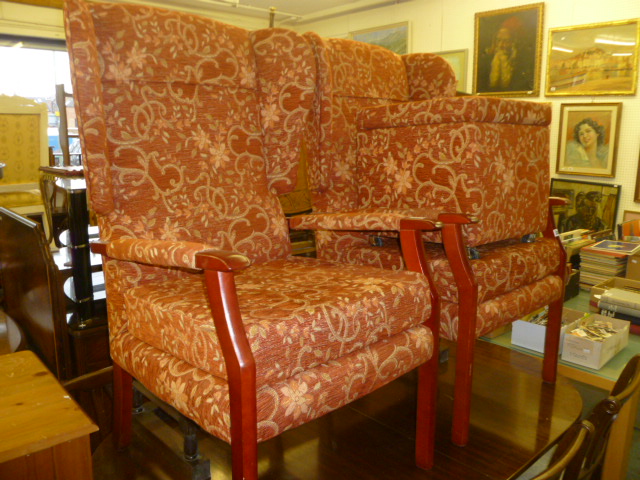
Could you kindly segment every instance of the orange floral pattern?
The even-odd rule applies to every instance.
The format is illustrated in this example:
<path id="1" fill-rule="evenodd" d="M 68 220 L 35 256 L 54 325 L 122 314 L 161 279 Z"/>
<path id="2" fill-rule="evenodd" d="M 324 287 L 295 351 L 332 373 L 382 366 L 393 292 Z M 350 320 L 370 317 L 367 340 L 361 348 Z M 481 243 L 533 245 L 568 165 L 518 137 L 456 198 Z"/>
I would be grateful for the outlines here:
<path id="1" fill-rule="evenodd" d="M 409 90 L 409 100 L 426 100 L 441 97 L 451 97 L 456 96 L 457 80 L 450 64 L 440 56 L 433 54 L 425 53 L 403 54 L 402 59 L 405 65 Z"/>
<path id="2" fill-rule="evenodd" d="M 337 361 L 343 356 L 421 324 L 430 315 L 430 303 L 423 297 L 429 294 L 427 283 L 420 275 L 410 272 L 391 272 L 359 266 L 317 261 L 313 259 L 295 257 L 285 260 L 278 260 L 254 266 L 236 275 L 236 282 L 242 317 L 257 367 L 258 386 L 288 378 L 294 374 L 322 364 Z M 148 344 L 182 359 L 192 365 L 219 377 L 226 378 L 226 372 L 205 292 L 201 275 L 190 275 L 180 279 L 161 279 L 133 287 L 124 287 L 122 293 L 129 316 L 128 329 L 133 336 Z"/>
<path id="3" fill-rule="evenodd" d="M 551 110 L 548 104 L 480 97 L 455 97 L 455 79 L 452 72 L 432 56 L 417 54 L 404 57 L 404 65 L 400 65 L 401 57 L 373 46 L 345 40 L 324 39 L 308 34 L 314 46 L 319 76 L 317 108 L 319 139 L 318 153 L 310 158 L 310 181 L 315 212 L 349 212 L 379 208 L 422 209 L 445 213 L 463 213 L 478 218 L 478 223 L 463 227 L 466 244 L 477 248 L 482 258 L 470 262 L 478 284 L 479 303 L 477 331 L 484 332 L 514 320 L 539 301 L 548 303 L 562 295 L 561 278 L 551 276 L 559 267 L 559 245 L 551 239 L 542 239 L 530 244 L 518 241 L 523 235 L 544 231 L 547 221 L 549 185 L 549 128 Z M 376 239 L 355 229 L 349 232 L 321 231 L 316 232 L 317 251 L 321 258 L 398 270 L 404 268 L 397 240 L 385 232 L 378 232 Z M 444 253 L 439 232 L 424 232 L 429 269 L 442 300 L 441 334 L 448 339 L 457 339 L 458 292 L 451 269 Z M 372 54 L 387 56 L 385 62 L 367 63 Z M 381 83 L 378 92 L 368 81 Z M 408 96 L 401 99 L 396 91 Z M 539 297 L 531 300 L 532 291 Z"/>

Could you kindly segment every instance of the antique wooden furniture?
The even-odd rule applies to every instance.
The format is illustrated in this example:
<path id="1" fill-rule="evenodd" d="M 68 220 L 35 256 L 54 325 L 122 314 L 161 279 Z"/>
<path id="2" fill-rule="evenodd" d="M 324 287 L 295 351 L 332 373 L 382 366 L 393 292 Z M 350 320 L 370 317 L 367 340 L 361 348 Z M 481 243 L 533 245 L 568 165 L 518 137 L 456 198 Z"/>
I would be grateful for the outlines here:
<path id="1" fill-rule="evenodd" d="M 432 464 L 437 372 L 437 321 L 426 275 L 410 271 L 397 272 L 291 256 L 287 224 L 276 195 L 294 188 L 302 134 L 313 98 L 315 67 L 310 47 L 299 34 L 277 28 L 252 32 L 194 15 L 139 6 L 68 0 L 65 5 L 65 19 L 90 205 L 97 215 L 102 242 L 94 248 L 104 255 L 111 351 L 114 363 L 115 439 L 121 447 L 130 442 L 132 377 L 212 434 L 232 444 L 233 478 L 257 478 L 257 444 L 353 401 L 413 369 L 419 368 L 416 463 L 425 469 Z M 385 215 L 368 214 L 367 227 L 402 232 L 411 268 L 420 271 L 424 265 L 418 243 L 408 249 L 421 230 L 439 227 L 412 214 L 385 211 Z"/>
<path id="2" fill-rule="evenodd" d="M 614 424 L 625 404 L 635 396 L 637 402 L 637 396 L 640 389 L 640 355 L 635 355 L 627 364 L 607 398 L 598 403 L 586 418 L 594 427 L 594 431 L 582 453 L 582 459 L 579 458 L 573 461 L 572 465 L 568 468 L 564 478 L 568 480 L 577 479 L 597 479 L 602 478 L 604 463 L 610 436 Z"/>
<path id="3" fill-rule="evenodd" d="M 29 348 L 35 351 L 48 368 L 63 382 L 109 366 L 108 341 L 104 304 L 92 321 L 82 324 L 76 320 L 77 313 L 68 307 L 59 270 L 55 264 L 50 249 L 39 224 L 0 206 L 0 276 L 4 289 L 6 312 L 21 328 Z"/>
<path id="4" fill-rule="evenodd" d="M 552 463 L 542 472 L 533 477 L 532 480 L 544 480 L 559 479 L 564 474 L 575 459 L 579 457 L 588 439 L 588 436 L 593 434 L 594 426 L 586 420 L 577 424 L 569 431 L 563 439 L 563 448 L 557 450 L 556 454 Z"/>
<path id="5" fill-rule="evenodd" d="M 0 356 L 0 451 L 0 478 L 15 480 L 43 479 L 60 480 L 91 480 L 93 476 L 89 435 L 98 429 L 32 351 L 24 351 Z"/>
<path id="6" fill-rule="evenodd" d="M 431 54 L 398 55 L 384 48 L 344 39 L 322 38 L 312 32 L 305 35 L 313 45 L 318 69 L 316 142 L 309 141 L 309 182 L 315 212 L 341 212 L 367 208 L 426 208 L 446 224 L 441 232 L 425 232 L 427 263 L 441 299 L 441 336 L 460 343 L 452 440 L 460 446 L 468 442 L 473 355 L 476 338 L 546 305 L 551 305 L 543 377 L 546 382 L 555 382 L 565 271 L 564 252 L 554 234 L 553 218 L 550 214 L 549 185 L 549 127 L 551 110 L 548 104 L 480 97 L 455 96 L 455 76 L 444 60 Z M 397 269 L 405 268 L 396 237 L 385 233 L 318 231 L 316 237 L 318 258 Z"/>

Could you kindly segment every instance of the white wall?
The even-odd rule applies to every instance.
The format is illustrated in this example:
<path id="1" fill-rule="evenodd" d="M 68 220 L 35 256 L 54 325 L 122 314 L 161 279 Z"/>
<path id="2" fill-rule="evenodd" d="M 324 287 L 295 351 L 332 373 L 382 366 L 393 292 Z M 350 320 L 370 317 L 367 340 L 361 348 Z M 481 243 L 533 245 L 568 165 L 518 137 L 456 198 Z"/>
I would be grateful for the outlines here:
<path id="1" fill-rule="evenodd" d="M 553 119 L 551 127 L 551 172 L 554 177 L 593 182 L 613 183 L 621 185 L 621 196 L 618 208 L 618 221 L 621 221 L 624 210 L 640 211 L 640 204 L 633 201 L 638 167 L 640 146 L 640 99 L 638 95 L 628 96 L 602 96 L 544 97 L 548 32 L 549 28 L 561 27 L 627 19 L 640 17 L 640 0 L 549 0 L 545 2 L 541 71 L 541 95 L 531 100 L 551 102 L 553 107 Z M 369 11 L 364 14 L 354 14 L 301 25 L 290 25 L 294 29 L 300 31 L 314 31 L 323 36 L 342 37 L 353 31 L 406 21 L 410 23 L 410 52 L 433 52 L 463 49 L 468 49 L 467 92 L 472 88 L 475 13 L 529 4 L 534 2 L 511 0 L 413 0 Z M 560 108 L 561 103 L 585 103 L 590 102 L 623 102 L 615 178 L 555 174 Z"/>

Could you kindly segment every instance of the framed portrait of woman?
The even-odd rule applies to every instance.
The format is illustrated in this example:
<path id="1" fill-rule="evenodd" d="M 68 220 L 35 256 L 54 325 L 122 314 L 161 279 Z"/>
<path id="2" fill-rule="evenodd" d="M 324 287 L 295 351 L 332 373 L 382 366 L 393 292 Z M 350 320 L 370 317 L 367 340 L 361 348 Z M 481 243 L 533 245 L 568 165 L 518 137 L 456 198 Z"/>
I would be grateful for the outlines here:
<path id="1" fill-rule="evenodd" d="M 560 125 L 556 171 L 557 173 L 606 177 L 615 177 L 615 171 L 618 135 L 622 103 L 588 103 L 584 104 L 561 104 Z"/>

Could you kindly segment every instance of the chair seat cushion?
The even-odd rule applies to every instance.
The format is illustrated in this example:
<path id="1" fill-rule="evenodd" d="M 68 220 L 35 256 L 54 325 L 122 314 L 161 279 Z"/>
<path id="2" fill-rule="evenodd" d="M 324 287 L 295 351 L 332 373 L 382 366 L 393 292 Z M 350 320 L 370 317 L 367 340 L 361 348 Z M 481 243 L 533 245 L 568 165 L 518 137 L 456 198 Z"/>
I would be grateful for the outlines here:
<path id="1" fill-rule="evenodd" d="M 349 354 L 422 324 L 431 313 L 428 283 L 422 275 L 405 271 L 392 272 L 369 267 L 332 263 L 304 257 L 291 257 L 253 266 L 235 276 L 241 314 L 256 363 L 258 385 L 281 381 L 313 367 L 334 362 Z M 129 331 L 134 337 L 217 377 L 226 378 L 226 370 L 208 302 L 202 274 L 193 274 L 180 279 L 145 279 L 145 283 L 124 292 L 124 301 L 129 323 Z M 431 337 L 422 334 L 420 342 L 431 343 Z"/>
<path id="2" fill-rule="evenodd" d="M 490 299 L 478 305 L 477 315 L 475 327 L 475 336 L 479 337 L 487 334 L 502 326 L 506 325 L 537 309 L 550 304 L 564 294 L 563 281 L 558 275 L 548 275 L 542 279 Z M 440 334 L 442 338 L 453 341 L 458 340 L 459 312 L 460 304 L 446 301 L 441 301 L 441 313 Z"/>
<path id="3" fill-rule="evenodd" d="M 478 299 L 480 303 L 517 289 L 537 281 L 556 271 L 559 265 L 559 246 L 555 239 L 539 238 L 534 243 L 523 243 L 517 240 L 507 240 L 477 247 L 482 258 L 470 261 L 478 285 Z M 380 237 L 381 246 L 371 246 L 364 237 L 355 235 L 342 235 L 339 241 L 335 241 L 335 237 L 330 235 L 325 237 L 318 235 L 320 248 L 319 253 L 324 258 L 345 263 L 371 265 L 381 268 L 397 270 L 403 268 L 403 264 L 397 239 Z M 442 245 L 428 242 L 425 246 L 433 279 L 441 299 L 447 302 L 458 303 L 458 296 L 456 284 Z"/>
<path id="4" fill-rule="evenodd" d="M 523 243 L 518 240 L 509 240 L 476 247 L 480 254 L 480 259 L 469 261 L 478 284 L 478 304 L 489 300 L 540 280 L 556 271 L 559 266 L 559 245 L 555 239 L 545 238 L 538 238 L 534 243 Z M 434 282 L 442 301 L 458 303 L 458 294 L 452 271 L 441 244 L 427 244 L 426 247 Z"/>

